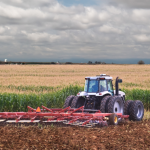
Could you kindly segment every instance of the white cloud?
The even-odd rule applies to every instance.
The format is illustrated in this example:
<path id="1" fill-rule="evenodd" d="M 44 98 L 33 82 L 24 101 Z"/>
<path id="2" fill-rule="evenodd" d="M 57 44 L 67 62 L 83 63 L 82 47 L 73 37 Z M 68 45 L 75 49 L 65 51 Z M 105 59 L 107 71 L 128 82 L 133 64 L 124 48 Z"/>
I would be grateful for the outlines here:
<path id="1" fill-rule="evenodd" d="M 45 14 L 40 10 L 38 8 L 26 9 L 20 8 L 15 6 L 11 6 L 1 3 L 0 4 L 0 16 L 3 17 L 9 18 L 12 19 L 16 19 L 29 18 L 33 18 L 31 19 L 36 18 L 43 18 L 47 15 Z"/>
<path id="2" fill-rule="evenodd" d="M 143 51 L 148 49 L 150 38 L 150 9 L 142 9 L 121 7 L 117 5 L 107 5 L 87 7 L 79 5 L 67 7 L 59 3 L 55 0 L 34 0 L 30 1 L 20 0 L 2 0 L 0 3 L 0 18 L 1 22 L 0 31 L 0 55 L 5 47 L 5 49 L 12 58 L 17 58 L 20 53 L 20 58 L 29 58 L 33 59 L 36 55 L 36 59 L 43 57 L 57 60 L 63 58 L 67 59 L 68 58 L 94 59 L 109 58 L 128 58 L 137 57 L 148 58 L 148 54 L 140 52 L 141 46 Z M 125 1 L 121 1 L 123 4 Z"/>
<path id="3" fill-rule="evenodd" d="M 24 32 L 22 33 L 25 33 L 28 39 L 35 41 L 46 41 L 53 42 L 57 40 L 58 38 L 59 40 L 59 36 L 55 35 L 51 35 L 47 33 L 32 33 L 28 34 Z"/>
<path id="4" fill-rule="evenodd" d="M 1 34 L 5 32 L 5 28 L 0 26 L 0 34 Z"/>
<path id="5" fill-rule="evenodd" d="M 136 35 L 134 36 L 137 41 L 142 42 L 150 42 L 150 35 L 148 36 L 144 34 L 140 35 Z"/>
<path id="6" fill-rule="evenodd" d="M 117 28 L 107 25 L 104 25 L 99 28 L 100 32 L 101 32 L 112 33 L 110 32 L 118 33 L 119 34 L 123 32 Z"/>

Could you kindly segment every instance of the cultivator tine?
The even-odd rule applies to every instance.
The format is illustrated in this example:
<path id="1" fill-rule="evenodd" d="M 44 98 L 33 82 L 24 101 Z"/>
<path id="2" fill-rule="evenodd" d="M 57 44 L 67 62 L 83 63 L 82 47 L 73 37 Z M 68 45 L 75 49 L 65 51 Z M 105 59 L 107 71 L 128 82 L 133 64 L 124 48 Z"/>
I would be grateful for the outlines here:
<path id="1" fill-rule="evenodd" d="M 70 125 L 81 126 L 82 124 L 82 122 L 80 122 L 76 121 L 78 122 L 74 122 Z"/>
<path id="2" fill-rule="evenodd" d="M 19 122 L 22 116 L 23 118 L 23 115 L 22 115 L 20 116 L 16 119 L 16 122 Z"/>
<path id="3" fill-rule="evenodd" d="M 32 118 L 31 117 L 31 122 L 34 122 L 36 117 L 38 117 L 36 116 Z"/>
<path id="4" fill-rule="evenodd" d="M 77 118 L 76 118 L 72 120 L 69 121 L 68 124 L 72 124 L 78 120 L 79 119 L 81 118 L 79 117 Z"/>
<path id="5" fill-rule="evenodd" d="M 82 127 L 86 127 L 90 128 L 96 125 L 91 124 L 87 124 L 85 125 L 81 125 Z"/>
<path id="6" fill-rule="evenodd" d="M 92 118 L 88 120 L 83 123 L 82 126 L 83 126 L 89 123 L 92 119 Z"/>

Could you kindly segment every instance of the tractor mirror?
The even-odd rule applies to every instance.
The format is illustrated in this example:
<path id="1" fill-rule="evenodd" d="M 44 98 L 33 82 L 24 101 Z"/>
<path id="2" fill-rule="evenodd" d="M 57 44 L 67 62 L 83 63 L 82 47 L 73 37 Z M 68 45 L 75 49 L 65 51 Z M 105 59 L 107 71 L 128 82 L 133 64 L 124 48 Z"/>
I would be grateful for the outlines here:
<path id="1" fill-rule="evenodd" d="M 122 79 L 118 79 L 118 83 L 122 83 Z"/>

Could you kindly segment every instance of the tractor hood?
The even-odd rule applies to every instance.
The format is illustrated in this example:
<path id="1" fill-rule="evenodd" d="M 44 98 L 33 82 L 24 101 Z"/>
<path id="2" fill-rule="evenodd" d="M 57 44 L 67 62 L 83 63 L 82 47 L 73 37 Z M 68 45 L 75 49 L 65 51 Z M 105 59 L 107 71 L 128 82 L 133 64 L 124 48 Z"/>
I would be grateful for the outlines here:
<path id="1" fill-rule="evenodd" d="M 88 96 L 88 93 L 84 91 L 80 92 L 76 95 L 79 96 Z"/>

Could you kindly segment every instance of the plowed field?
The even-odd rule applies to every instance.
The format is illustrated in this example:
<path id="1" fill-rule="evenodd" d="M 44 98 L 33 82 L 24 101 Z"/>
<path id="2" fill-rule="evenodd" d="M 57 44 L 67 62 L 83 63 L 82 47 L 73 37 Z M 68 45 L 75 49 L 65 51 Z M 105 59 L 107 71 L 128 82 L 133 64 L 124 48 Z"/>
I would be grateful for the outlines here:
<path id="1" fill-rule="evenodd" d="M 93 150 L 102 149 L 102 150 L 109 149 L 109 150 L 113 149 L 120 149 L 118 150 L 125 149 L 123 150 L 130 149 L 150 149 L 150 120 L 145 120 L 141 122 L 129 122 L 123 123 L 117 126 L 113 126 L 98 128 L 85 128 L 72 126 L 68 127 L 51 127 L 53 126 L 45 127 L 37 127 L 33 126 L 25 127 L 16 127 L 8 126 L 0 127 L 0 149 L 35 149 L 39 150 L 44 149 L 78 149 L 80 150 L 85 149 L 89 149 Z"/>

